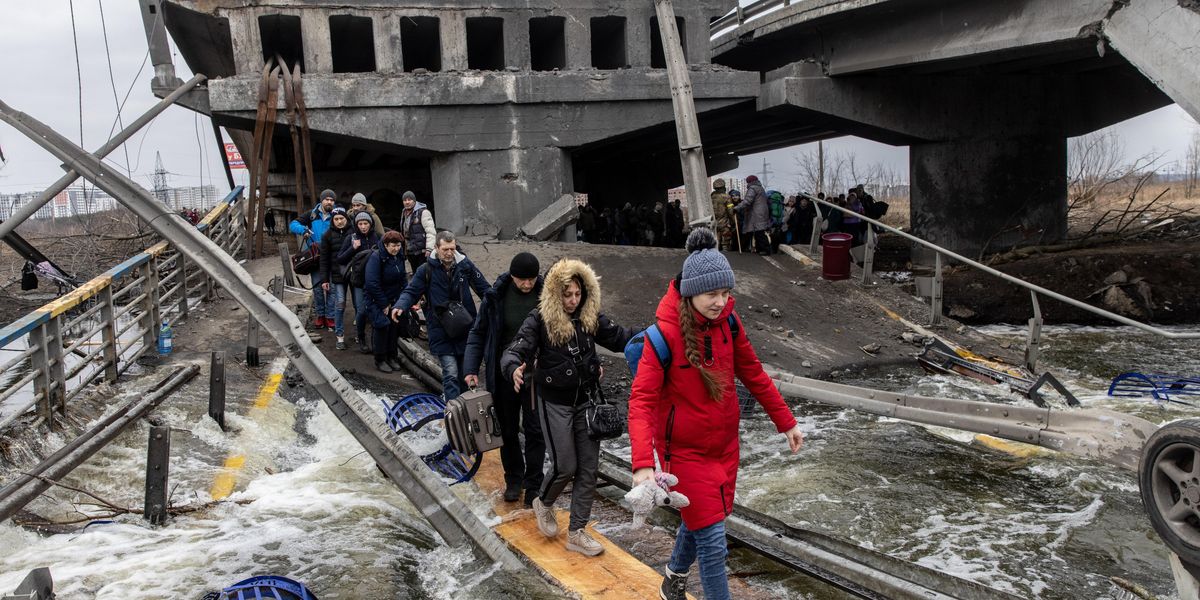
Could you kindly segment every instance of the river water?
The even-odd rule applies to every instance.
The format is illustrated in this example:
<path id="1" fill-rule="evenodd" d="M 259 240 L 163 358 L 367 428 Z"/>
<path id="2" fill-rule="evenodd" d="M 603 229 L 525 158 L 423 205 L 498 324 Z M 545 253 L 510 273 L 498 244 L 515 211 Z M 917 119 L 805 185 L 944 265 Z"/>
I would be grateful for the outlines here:
<path id="1" fill-rule="evenodd" d="M 270 572 L 303 580 L 322 598 L 550 598 L 562 596 L 531 574 L 503 574 L 465 551 L 444 548 L 412 506 L 379 473 L 320 400 L 292 391 L 242 416 L 228 415 L 233 433 L 222 433 L 204 414 L 204 399 L 188 388 L 156 410 L 157 419 L 174 427 L 172 479 L 175 502 L 206 503 L 225 457 L 239 454 L 247 457 L 231 500 L 151 528 L 130 514 L 71 533 L 41 536 L 7 523 L 0 524 L 0 592 L 11 591 L 30 568 L 50 565 L 62 598 L 194 598 L 245 577 Z M 1108 581 L 1113 575 L 1132 580 L 1167 598 L 1174 594 L 1165 552 L 1141 508 L 1135 475 L 1104 464 L 1050 453 L 1020 459 L 976 445 L 970 435 L 801 402 L 794 407 L 808 439 L 800 454 L 792 456 L 761 412 L 743 420 L 743 450 L 737 502 L 790 522 L 1028 598 L 1128 598 Z M 1130 412 L 1157 423 L 1194 415 L 1195 409 L 1104 396 L 1110 378 L 1124 369 L 1200 373 L 1200 355 L 1189 342 L 1165 342 L 1124 329 L 1054 327 L 1043 336 L 1043 367 L 1054 371 L 1086 405 Z M 69 481 L 122 506 L 141 506 L 147 425 L 142 422 L 71 475 Z M 964 378 L 925 375 L 914 367 L 846 374 L 838 381 L 916 393 L 1029 404 L 1027 399 Z M 69 503 L 40 501 L 33 510 L 60 520 L 72 516 Z M 456 493 L 485 518 L 487 502 L 467 486 L 455 486 Z M 813 586 L 776 588 L 783 597 L 824 598 Z M 989 333 L 1021 342 L 1023 331 L 996 326 Z M 127 398 L 142 393 L 135 381 L 123 392 Z"/>

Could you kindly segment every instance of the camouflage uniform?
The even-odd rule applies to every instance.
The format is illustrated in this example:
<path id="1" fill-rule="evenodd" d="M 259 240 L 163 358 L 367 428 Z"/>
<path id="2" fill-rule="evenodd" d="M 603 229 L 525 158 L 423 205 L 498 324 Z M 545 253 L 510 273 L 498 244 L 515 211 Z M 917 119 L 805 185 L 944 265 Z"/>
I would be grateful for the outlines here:
<path id="1" fill-rule="evenodd" d="M 710 195 L 713 207 L 714 229 L 718 239 L 720 250 L 725 250 L 729 248 L 733 233 L 733 223 L 730 217 L 730 210 L 731 204 L 729 195 L 726 191 L 724 179 L 716 179 L 714 183 L 714 189 Z"/>

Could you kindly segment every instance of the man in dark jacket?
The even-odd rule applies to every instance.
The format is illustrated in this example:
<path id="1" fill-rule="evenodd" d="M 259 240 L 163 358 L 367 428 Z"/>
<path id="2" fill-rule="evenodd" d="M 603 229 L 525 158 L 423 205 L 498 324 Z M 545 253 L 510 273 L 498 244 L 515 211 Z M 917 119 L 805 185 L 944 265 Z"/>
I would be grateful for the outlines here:
<path id="1" fill-rule="evenodd" d="M 396 321 L 423 296 L 428 299 L 426 317 L 429 351 L 438 358 L 442 368 L 443 394 L 447 400 L 458 397 L 462 391 L 463 364 L 468 334 L 477 314 L 475 305 L 470 295 L 472 289 L 482 299 L 490 288 L 482 273 L 466 256 L 458 252 L 456 238 L 452 232 L 442 231 L 437 234 L 435 247 L 436 253 L 419 266 L 392 309 L 392 320 Z M 442 314 L 448 309 L 465 310 L 471 321 L 458 321 L 450 314 Z M 461 308 L 450 304 L 461 303 Z"/>
<path id="2" fill-rule="evenodd" d="M 487 362 L 484 377 L 486 388 L 492 393 L 499 418 L 503 442 L 500 452 L 505 474 L 506 487 L 504 497 L 506 502 L 516 502 L 524 488 L 525 505 L 530 506 L 543 481 L 542 467 L 545 454 L 545 445 L 542 432 L 536 415 L 530 385 L 517 392 L 498 375 L 500 359 L 505 349 L 512 341 L 529 312 L 537 306 L 543 283 L 537 258 L 531 253 L 523 252 L 512 258 L 509 271 L 499 276 L 481 302 L 477 319 L 468 337 L 464 363 L 465 381 L 468 386 L 478 386 L 480 363 Z M 520 446 L 519 433 L 523 429 L 525 436 L 524 454 Z"/>

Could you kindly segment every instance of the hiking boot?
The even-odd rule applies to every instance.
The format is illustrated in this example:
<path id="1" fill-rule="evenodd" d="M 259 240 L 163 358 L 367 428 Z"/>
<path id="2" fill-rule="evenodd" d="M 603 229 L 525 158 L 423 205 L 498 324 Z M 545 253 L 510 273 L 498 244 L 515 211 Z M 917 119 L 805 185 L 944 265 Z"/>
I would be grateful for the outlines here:
<path id="1" fill-rule="evenodd" d="M 532 507 L 536 518 L 539 531 L 548 538 L 553 538 L 557 536 L 558 532 L 558 527 L 553 508 L 545 506 L 539 497 L 535 497 L 532 503 Z"/>
<path id="2" fill-rule="evenodd" d="M 566 549 L 572 551 L 578 552 L 587 556 L 596 556 L 603 553 L 604 549 L 602 545 L 588 534 L 585 529 L 580 529 L 569 532 L 566 544 Z"/>
<path id="3" fill-rule="evenodd" d="M 521 488 L 520 483 L 507 483 L 506 486 L 503 497 L 505 502 L 515 502 L 519 500 L 521 495 Z"/>
<path id="4" fill-rule="evenodd" d="M 375 365 L 377 370 L 384 373 L 391 373 L 395 371 L 384 361 L 376 361 Z"/>
<path id="5" fill-rule="evenodd" d="M 337 337 L 335 348 L 338 350 L 345 350 L 347 346 L 344 337 Z"/>
<path id="6" fill-rule="evenodd" d="M 660 600 L 686 600 L 686 587 L 688 575 L 686 572 L 682 574 L 678 574 L 671 571 L 669 567 L 664 567 L 665 577 L 660 587 Z"/>

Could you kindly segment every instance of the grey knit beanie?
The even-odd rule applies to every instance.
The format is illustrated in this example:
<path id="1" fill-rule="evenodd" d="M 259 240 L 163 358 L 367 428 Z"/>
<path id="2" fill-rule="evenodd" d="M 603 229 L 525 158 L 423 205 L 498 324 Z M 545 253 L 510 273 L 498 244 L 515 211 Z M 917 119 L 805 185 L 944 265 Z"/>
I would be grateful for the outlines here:
<path id="1" fill-rule="evenodd" d="M 734 287 L 735 277 L 729 262 L 717 249 L 717 241 L 713 232 L 706 228 L 699 228 L 690 232 L 684 248 L 690 253 L 684 262 L 679 289 L 680 294 L 685 297 L 692 297 L 718 289 Z"/>
<path id="2" fill-rule="evenodd" d="M 351 204 L 360 204 L 364 205 L 367 204 L 367 200 L 364 194 L 360 193 L 354 194 L 351 200 Z"/>
<path id="3" fill-rule="evenodd" d="M 369 212 L 365 211 L 362 211 L 357 213 L 355 217 L 355 222 L 364 221 L 368 222 L 373 224 L 373 219 Z"/>

